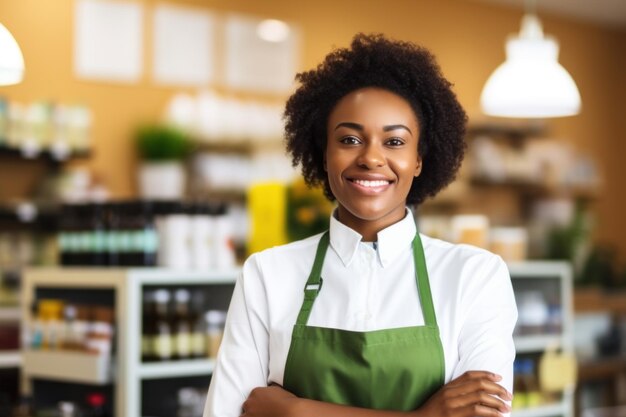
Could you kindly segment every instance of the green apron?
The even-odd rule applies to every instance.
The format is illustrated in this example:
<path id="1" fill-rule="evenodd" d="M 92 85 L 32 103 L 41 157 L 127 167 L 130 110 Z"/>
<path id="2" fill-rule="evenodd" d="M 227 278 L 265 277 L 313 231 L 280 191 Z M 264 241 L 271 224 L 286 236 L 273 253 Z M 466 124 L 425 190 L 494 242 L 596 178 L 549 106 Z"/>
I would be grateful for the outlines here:
<path id="1" fill-rule="evenodd" d="M 406 327 L 363 332 L 308 326 L 307 322 L 315 300 L 322 286 L 323 281 L 320 275 L 325 255 L 329 245 L 329 235 L 326 231 L 319 243 L 313 267 L 304 290 L 304 300 L 294 328 L 284 374 L 284 388 L 300 397 L 332 403 L 375 409 L 409 411 L 417 409 L 444 384 L 444 357 L 434 310 L 421 240 L 417 233 L 413 241 L 413 247 L 417 287 L 425 322 L 424 326 Z"/>

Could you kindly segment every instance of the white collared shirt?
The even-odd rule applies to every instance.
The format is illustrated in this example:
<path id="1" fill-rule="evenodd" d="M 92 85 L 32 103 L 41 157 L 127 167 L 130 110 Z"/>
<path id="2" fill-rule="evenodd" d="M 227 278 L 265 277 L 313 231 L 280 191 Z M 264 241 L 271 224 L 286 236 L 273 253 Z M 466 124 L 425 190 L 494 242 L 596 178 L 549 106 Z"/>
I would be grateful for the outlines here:
<path id="1" fill-rule="evenodd" d="M 320 235 L 256 253 L 245 262 L 242 273 L 236 284 L 229 310 L 223 339 L 207 398 L 204 417 L 240 417 L 242 405 L 253 388 L 274 383 L 282 385 L 286 359 L 290 345 L 293 326 L 303 301 L 304 287 L 312 267 Z M 485 250 L 467 245 L 455 245 L 421 235 L 434 305 L 445 357 L 445 383 L 470 370 L 486 370 L 502 375 L 501 384 L 512 393 L 514 349 L 512 334 L 517 317 L 517 311 L 508 269 L 501 258 Z M 323 285 L 309 318 L 309 325 L 356 331 L 368 331 L 424 324 L 416 283 L 412 246 L 416 228 L 412 213 L 408 210 L 404 219 L 378 233 L 376 245 L 362 242 L 362 236 L 332 217 L 330 224 L 330 245 L 322 268 Z"/>

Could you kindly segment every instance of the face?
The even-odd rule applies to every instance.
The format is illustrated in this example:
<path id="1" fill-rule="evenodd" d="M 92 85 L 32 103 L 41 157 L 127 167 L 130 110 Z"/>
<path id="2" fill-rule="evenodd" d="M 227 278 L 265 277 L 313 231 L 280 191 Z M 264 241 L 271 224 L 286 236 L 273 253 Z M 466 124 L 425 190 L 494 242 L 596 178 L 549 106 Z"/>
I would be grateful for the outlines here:
<path id="1" fill-rule="evenodd" d="M 418 154 L 419 128 L 417 118 L 408 102 L 401 97 L 384 89 L 370 87 L 357 90 L 343 97 L 330 113 L 327 128 L 327 144 L 325 156 L 325 165 L 331 190 L 337 200 L 339 220 L 363 235 L 365 231 L 378 231 L 404 218 L 406 201 L 413 179 L 421 173 L 421 159 Z"/>

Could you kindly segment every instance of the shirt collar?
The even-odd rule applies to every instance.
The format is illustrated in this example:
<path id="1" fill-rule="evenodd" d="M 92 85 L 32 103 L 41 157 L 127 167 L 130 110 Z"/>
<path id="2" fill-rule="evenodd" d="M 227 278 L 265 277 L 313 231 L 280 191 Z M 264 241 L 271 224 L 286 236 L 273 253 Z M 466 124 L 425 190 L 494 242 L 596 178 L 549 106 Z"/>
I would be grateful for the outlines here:
<path id="1" fill-rule="evenodd" d="M 382 267 L 386 267 L 395 260 L 398 255 L 404 250 L 411 245 L 417 231 L 412 212 L 407 207 L 405 216 L 402 220 L 380 231 L 377 236 L 377 253 Z M 362 235 L 337 220 L 333 211 L 330 221 L 330 245 L 340 258 L 346 267 L 350 265 L 356 253 L 362 239 Z"/>

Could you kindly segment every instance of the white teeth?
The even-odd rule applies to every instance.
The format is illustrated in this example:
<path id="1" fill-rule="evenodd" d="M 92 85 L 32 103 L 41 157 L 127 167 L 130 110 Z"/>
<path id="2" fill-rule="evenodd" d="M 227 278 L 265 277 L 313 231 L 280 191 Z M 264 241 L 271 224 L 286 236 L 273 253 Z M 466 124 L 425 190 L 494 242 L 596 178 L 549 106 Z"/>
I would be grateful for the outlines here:
<path id="1" fill-rule="evenodd" d="M 354 182 L 362 186 L 367 187 L 377 187 L 384 186 L 389 184 L 389 181 L 381 180 L 370 181 L 366 180 L 361 180 L 355 179 Z"/>

